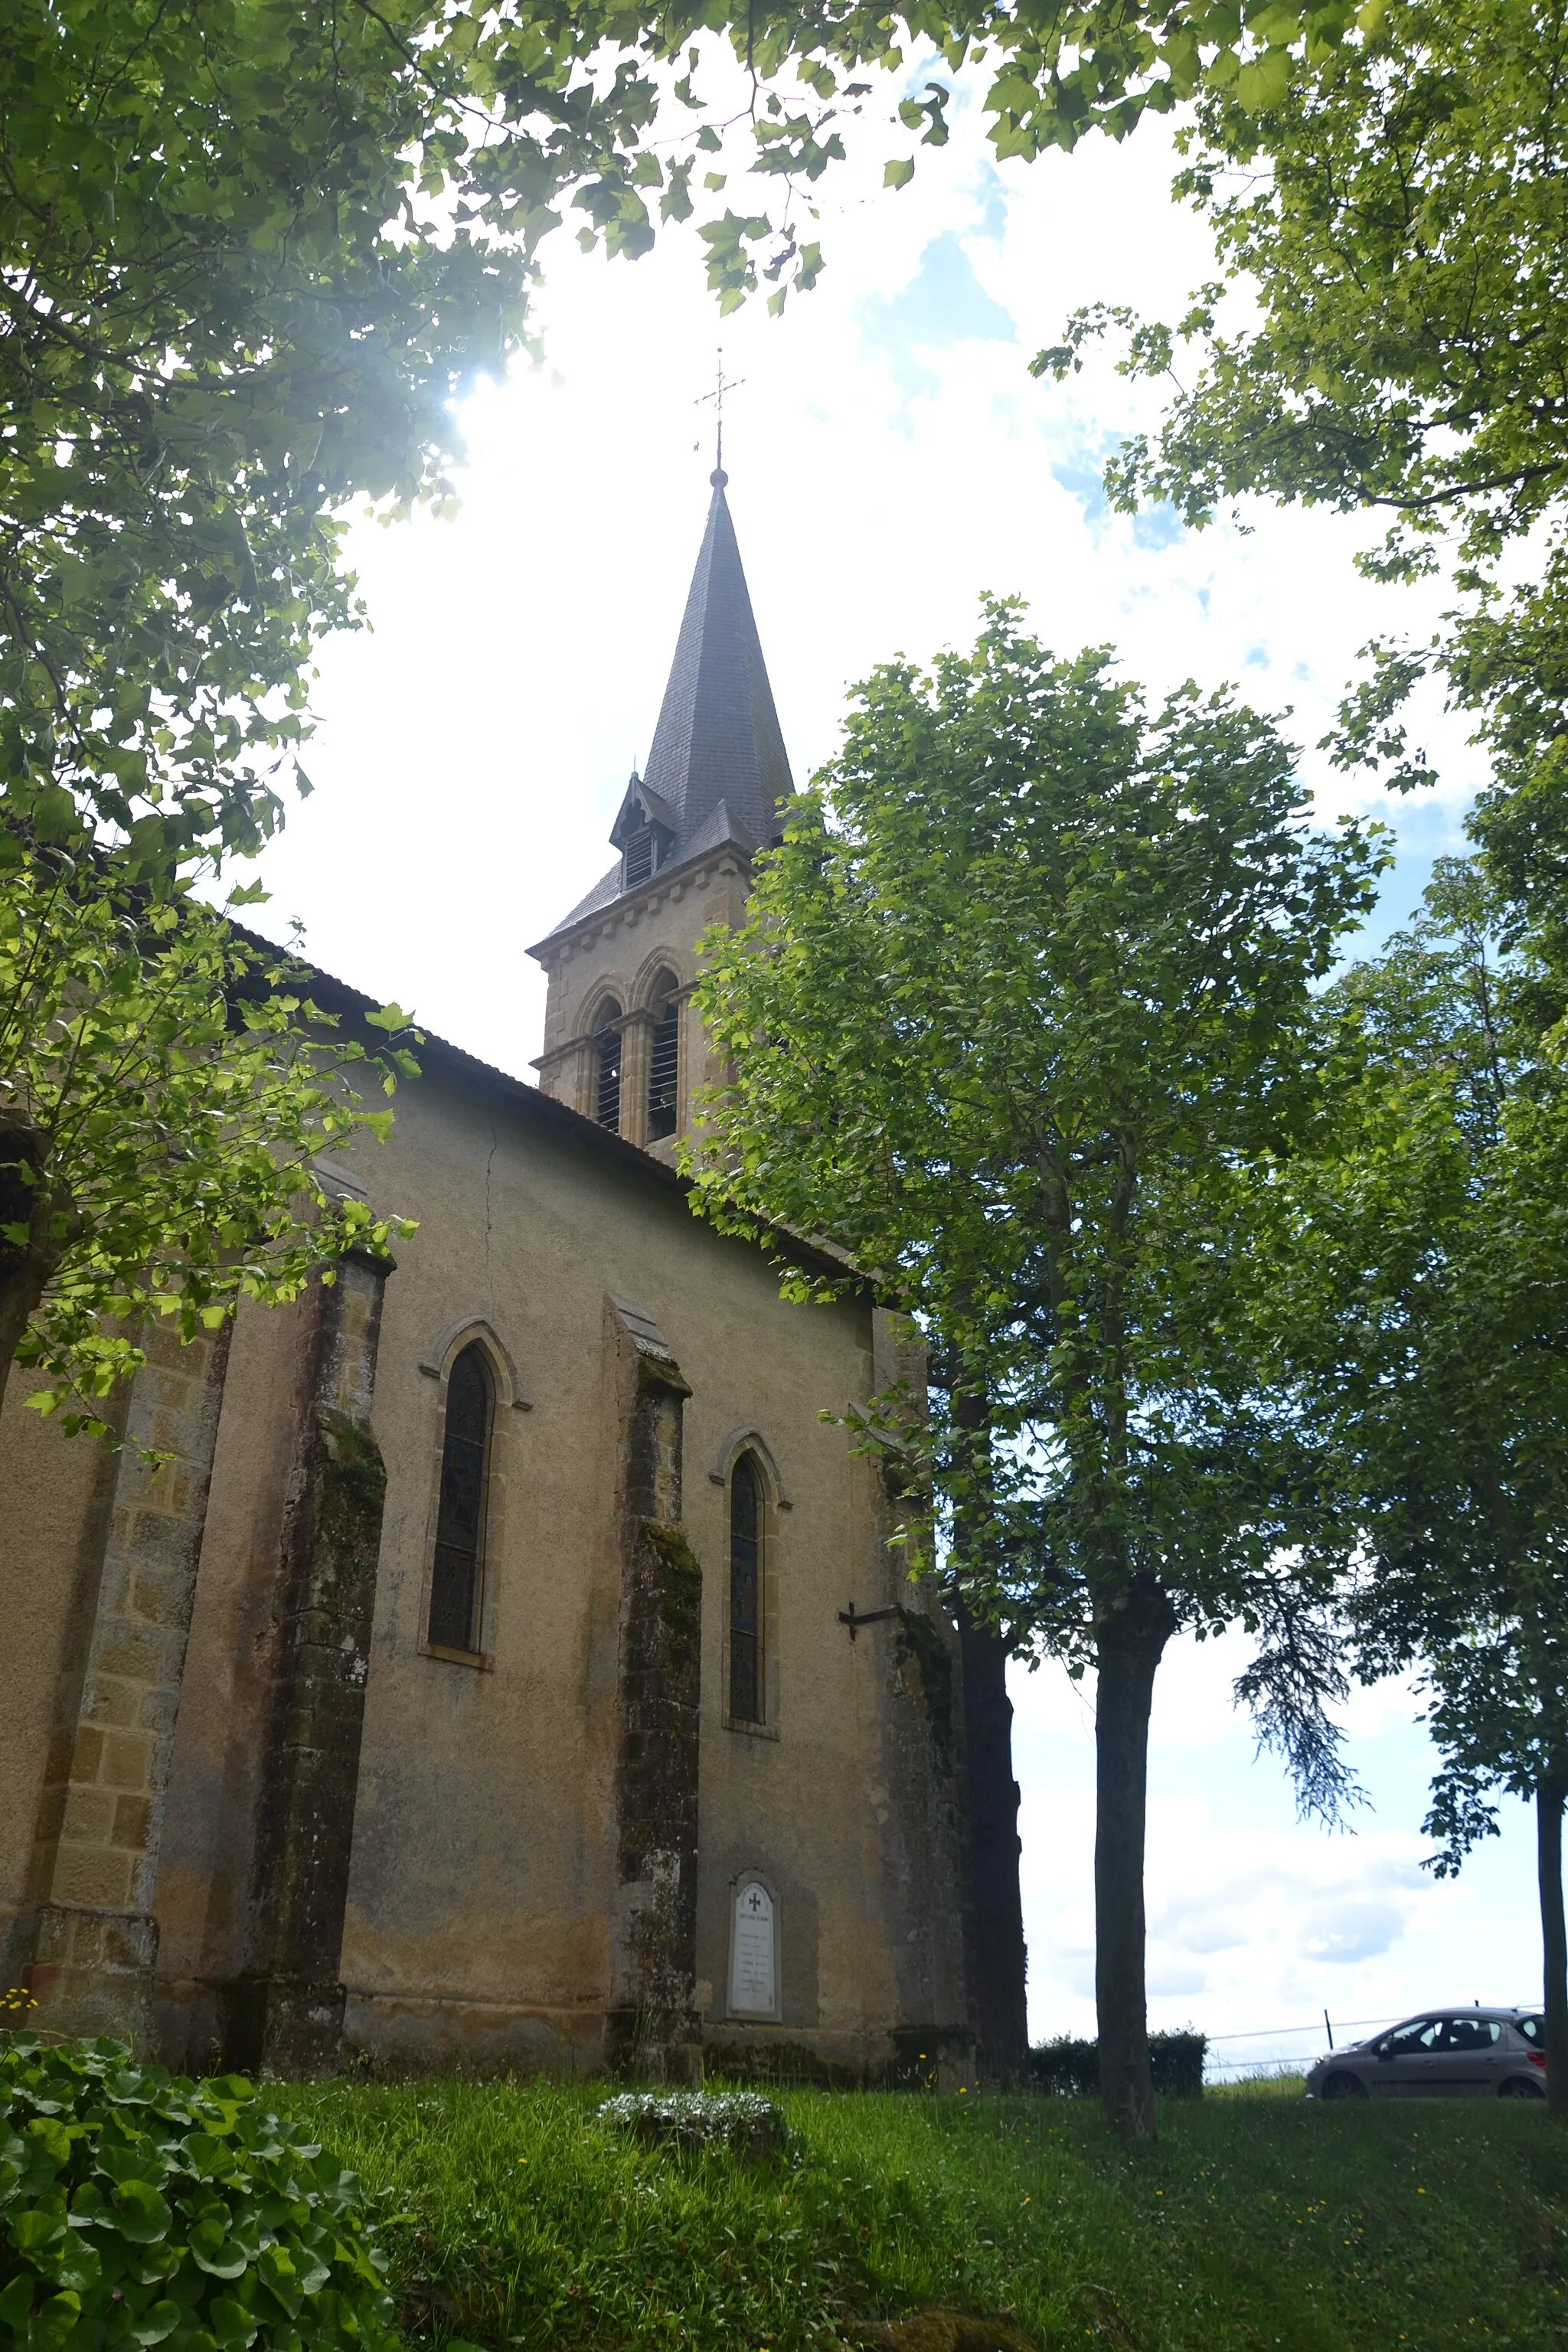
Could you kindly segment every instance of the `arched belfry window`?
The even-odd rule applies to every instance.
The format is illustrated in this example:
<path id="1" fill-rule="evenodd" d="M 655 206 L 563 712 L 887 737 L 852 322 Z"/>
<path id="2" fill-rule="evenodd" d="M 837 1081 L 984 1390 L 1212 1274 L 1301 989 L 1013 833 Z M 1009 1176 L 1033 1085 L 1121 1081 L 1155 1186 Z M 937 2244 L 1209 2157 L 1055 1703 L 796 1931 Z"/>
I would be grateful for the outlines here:
<path id="1" fill-rule="evenodd" d="M 677 980 L 668 971 L 659 974 L 650 999 L 655 1017 L 651 1038 L 647 1104 L 647 1136 L 651 1142 L 673 1135 L 677 1129 L 680 1011 Z"/>
<path id="2" fill-rule="evenodd" d="M 595 1038 L 595 1117 L 599 1125 L 618 1133 L 620 1123 L 620 1104 L 622 1039 L 620 1029 L 621 1007 L 614 999 L 606 1001 L 599 1010 Z"/>
<path id="3" fill-rule="evenodd" d="M 742 1454 L 733 1466 L 731 1480 L 729 1717 L 739 1723 L 759 1723 L 763 1720 L 762 1644 L 762 1578 L 763 1493 L 759 1474 L 750 1455 Z"/>
<path id="4" fill-rule="evenodd" d="M 484 1564 L 487 1488 L 494 1407 L 494 1381 L 484 1349 L 477 1340 L 465 1347 L 455 1360 L 447 1381 L 437 1536 L 428 1622 L 428 1640 L 435 1645 L 468 1652 L 478 1650 Z"/>

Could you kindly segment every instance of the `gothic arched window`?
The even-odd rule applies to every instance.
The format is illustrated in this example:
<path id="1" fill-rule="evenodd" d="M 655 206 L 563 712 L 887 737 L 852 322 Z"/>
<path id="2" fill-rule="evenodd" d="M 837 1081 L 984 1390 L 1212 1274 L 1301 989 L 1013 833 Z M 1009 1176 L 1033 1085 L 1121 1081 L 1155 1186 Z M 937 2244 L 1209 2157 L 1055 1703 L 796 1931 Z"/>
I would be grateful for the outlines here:
<path id="1" fill-rule="evenodd" d="M 731 1480 L 729 1716 L 737 1722 L 762 1722 L 762 1609 L 761 1569 L 763 1496 L 760 1476 L 751 1457 L 743 1454 L 735 1463 Z"/>
<path id="2" fill-rule="evenodd" d="M 437 1536 L 428 1622 L 428 1642 L 442 1647 L 471 1652 L 478 1649 L 485 1547 L 486 1497 L 495 1386 L 484 1348 L 473 1341 L 456 1357 L 447 1381 Z"/>
<path id="3" fill-rule="evenodd" d="M 622 1040 L 620 1029 L 621 1007 L 613 998 L 600 1007 L 595 1039 L 595 1117 L 598 1124 L 615 1132 L 619 1132 Z"/>
<path id="4" fill-rule="evenodd" d="M 666 971 L 657 981 L 650 1001 L 655 1016 L 651 1037 L 647 1122 L 647 1140 L 656 1140 L 673 1135 L 677 1129 L 680 1011 L 676 979 Z"/>

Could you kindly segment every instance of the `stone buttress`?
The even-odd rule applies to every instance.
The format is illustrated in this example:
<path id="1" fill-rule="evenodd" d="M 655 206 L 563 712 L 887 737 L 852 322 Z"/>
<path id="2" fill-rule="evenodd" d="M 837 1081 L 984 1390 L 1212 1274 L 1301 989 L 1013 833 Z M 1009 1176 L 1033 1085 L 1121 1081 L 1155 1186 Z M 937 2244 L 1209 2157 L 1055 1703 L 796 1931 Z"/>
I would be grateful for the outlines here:
<path id="1" fill-rule="evenodd" d="M 606 2017 L 606 2058 L 613 2068 L 658 2081 L 688 2084 L 701 2079 L 701 2028 L 695 2006 L 697 1912 L 699 1725 L 701 1670 L 701 1570 L 681 1527 L 682 1416 L 689 1388 L 659 1328 L 630 1301 L 614 1297 L 608 1301 L 623 1409 L 619 1508 L 622 1584 L 618 1630 L 618 1749 L 616 1767 L 616 1879 L 612 1919 L 612 2004 Z"/>

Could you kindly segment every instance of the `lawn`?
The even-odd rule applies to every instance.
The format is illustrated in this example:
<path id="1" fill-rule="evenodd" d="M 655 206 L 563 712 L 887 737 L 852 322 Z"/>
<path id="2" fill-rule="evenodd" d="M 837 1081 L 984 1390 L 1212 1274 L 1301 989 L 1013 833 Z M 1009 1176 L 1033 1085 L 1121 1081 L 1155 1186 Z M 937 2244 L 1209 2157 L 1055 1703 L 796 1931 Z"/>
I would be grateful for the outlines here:
<path id="1" fill-rule="evenodd" d="M 1115 2145 L 1090 2104 L 1045 2098 L 783 2093 L 795 2143 L 791 2156 L 750 2167 L 727 2154 L 629 2146 L 593 2120 L 605 2088 L 432 2083 L 270 2087 L 279 2103 L 310 2122 L 385 2200 L 405 2324 L 417 2343 L 696 2352 L 821 2352 L 868 2320 L 897 2319 L 927 2305 L 1008 2316 L 1042 2347 L 1108 2343 L 1128 2352 L 1394 2352 L 1468 2344 L 1556 2347 L 1568 2344 L 1568 2137 L 1539 2109 L 1501 2102 L 1353 2106 L 1233 2095 L 1165 2105 L 1155 2147 Z"/>

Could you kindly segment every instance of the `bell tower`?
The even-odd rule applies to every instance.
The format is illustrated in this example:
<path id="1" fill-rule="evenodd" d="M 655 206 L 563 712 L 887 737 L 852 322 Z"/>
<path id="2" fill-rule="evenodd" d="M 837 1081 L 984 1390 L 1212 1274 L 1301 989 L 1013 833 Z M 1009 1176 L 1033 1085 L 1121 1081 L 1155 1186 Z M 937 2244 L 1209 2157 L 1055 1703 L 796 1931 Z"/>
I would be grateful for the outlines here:
<path id="1" fill-rule="evenodd" d="M 717 1076 L 689 1002 L 698 975 L 698 940 L 711 924 L 742 919 L 755 854 L 779 838 L 782 806 L 795 790 L 725 494 L 728 478 L 720 466 L 711 475 L 712 499 L 645 775 L 632 773 L 609 835 L 617 859 L 591 892 L 531 952 L 549 976 L 544 1049 L 535 1065 L 542 1090 L 664 1158 L 688 1124 L 693 1090 Z"/>

